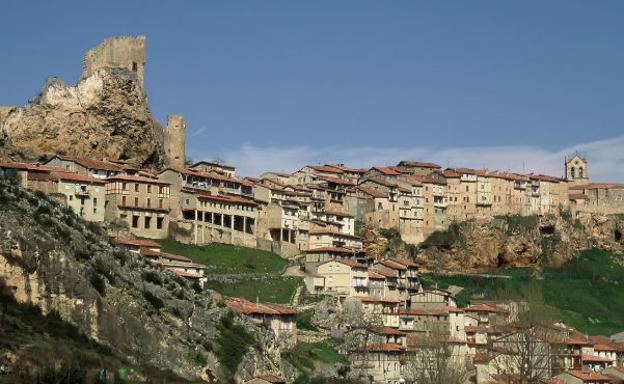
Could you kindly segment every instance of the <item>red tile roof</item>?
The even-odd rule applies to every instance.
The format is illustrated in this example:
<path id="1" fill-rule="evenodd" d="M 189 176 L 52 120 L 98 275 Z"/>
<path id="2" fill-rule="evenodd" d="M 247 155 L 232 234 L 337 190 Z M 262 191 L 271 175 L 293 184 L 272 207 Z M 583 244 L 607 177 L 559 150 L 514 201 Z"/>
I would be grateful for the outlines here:
<path id="1" fill-rule="evenodd" d="M 228 195 L 224 194 L 216 195 L 211 194 L 209 191 L 203 191 L 199 190 L 199 191 L 194 192 L 198 199 L 202 199 L 222 202 L 234 204 L 242 204 L 254 206 L 259 205 L 255 201 L 241 196 L 233 195 Z"/>
<path id="2" fill-rule="evenodd" d="M 398 162 L 397 166 L 426 168 L 439 169 L 441 168 L 441 166 L 437 164 L 429 162 L 422 162 L 406 160 L 405 160 Z"/>
<path id="3" fill-rule="evenodd" d="M 326 209 L 322 212 L 325 213 L 327 215 L 334 215 L 340 217 L 354 217 L 353 215 L 347 212 L 336 210 L 330 209 Z"/>
<path id="4" fill-rule="evenodd" d="M 406 270 L 407 268 L 405 265 L 394 262 L 390 260 L 383 260 L 379 263 L 382 265 L 388 268 L 395 270 Z"/>
<path id="5" fill-rule="evenodd" d="M 433 316 L 446 315 L 452 313 L 463 313 L 464 311 L 459 308 L 447 306 L 442 307 L 436 307 L 425 309 L 404 309 L 400 310 L 400 314 L 403 315 L 429 316 Z"/>
<path id="6" fill-rule="evenodd" d="M 340 174 L 344 173 L 342 170 L 334 166 L 328 165 L 317 165 L 319 166 L 312 165 L 308 165 L 308 167 L 318 172 L 333 173 Z"/>
<path id="7" fill-rule="evenodd" d="M 401 174 L 401 172 L 392 167 L 380 166 L 375 166 L 371 168 L 371 170 L 375 170 L 385 175 L 390 176 L 397 176 Z"/>
<path id="8" fill-rule="evenodd" d="M 124 168 L 120 165 L 108 162 L 95 160 L 91 159 L 71 157 L 67 156 L 57 155 L 58 158 L 65 161 L 72 161 L 88 169 L 101 169 L 113 171 L 122 171 Z"/>
<path id="9" fill-rule="evenodd" d="M 224 301 L 226 305 L 239 314 L 256 314 L 279 315 L 292 315 L 297 313 L 296 309 L 290 307 L 274 304 L 254 303 L 245 299 L 239 298 L 230 298 Z"/>
<path id="10" fill-rule="evenodd" d="M 121 174 L 106 178 L 106 181 L 131 181 L 141 183 L 155 184 L 166 185 L 172 184 L 161 180 L 147 177 L 143 176 L 131 175 L 121 175 Z"/>
<path id="11" fill-rule="evenodd" d="M 114 243 L 124 245 L 128 245 L 140 247 L 155 248 L 160 248 L 160 244 L 151 240 L 139 239 L 131 239 L 120 236 L 112 237 L 111 240 Z"/>
<path id="12" fill-rule="evenodd" d="M 590 371 L 592 372 L 585 372 L 578 370 L 571 370 L 566 372 L 571 375 L 584 381 L 589 381 L 610 382 L 612 378 L 600 374 L 596 372 Z"/>
<path id="13" fill-rule="evenodd" d="M 386 298 L 375 297 L 369 296 L 355 296 L 355 297 L 363 302 L 371 302 L 392 303 L 396 303 L 396 304 L 400 303 L 400 299 Z"/>
<path id="14" fill-rule="evenodd" d="M 52 166 L 44 165 L 37 163 L 10 162 L 6 162 L 4 163 L 0 163 L 0 168 L 11 169 L 18 169 L 30 171 L 39 171 L 48 172 L 55 171 L 64 172 L 68 171 L 65 168 L 57 166 Z"/>
<path id="15" fill-rule="evenodd" d="M 174 268 L 165 268 L 179 276 L 183 277 L 199 279 L 199 278 L 203 277 L 202 275 L 194 272 L 191 272 L 181 271 Z"/>
<path id="16" fill-rule="evenodd" d="M 387 196 L 387 194 L 383 192 L 375 190 L 376 189 L 365 187 L 361 187 L 361 186 L 357 188 L 362 192 L 373 197 L 378 198 L 386 198 Z"/>
<path id="17" fill-rule="evenodd" d="M 508 313 L 509 311 L 499 308 L 495 306 L 482 303 L 474 305 L 471 305 L 465 308 L 466 313 L 467 312 L 478 312 L 499 313 Z"/>
<path id="18" fill-rule="evenodd" d="M 393 258 L 389 259 L 389 260 L 396 263 L 401 264 L 407 267 L 416 267 L 416 268 L 420 267 L 420 265 L 412 261 L 405 258 Z"/>
<path id="19" fill-rule="evenodd" d="M 331 260 L 327 262 L 333 262 L 331 261 L 337 262 L 350 267 L 360 268 L 367 269 L 368 265 L 361 263 L 358 262 L 354 260 L 344 259 L 334 259 L 336 260 Z"/>
<path id="20" fill-rule="evenodd" d="M 81 174 L 73 172 L 69 172 L 63 171 L 65 172 L 51 172 L 50 174 L 51 178 L 60 179 L 58 180 L 74 181 L 86 183 L 104 184 L 106 183 L 104 180 L 95 178 L 91 176 Z"/>
<path id="21" fill-rule="evenodd" d="M 397 272 L 393 271 L 388 271 L 378 268 L 373 267 L 371 270 L 371 271 L 383 276 L 387 278 L 396 278 L 398 277 Z"/>
<path id="22" fill-rule="evenodd" d="M 606 357 L 594 355 L 586 354 L 581 355 L 581 361 L 596 362 L 612 362 L 615 360 Z"/>
<path id="23" fill-rule="evenodd" d="M 393 343 L 381 343 L 377 344 L 371 344 L 367 345 L 364 349 L 369 352 L 401 352 L 405 350 L 405 348 L 401 345 Z"/>
<path id="24" fill-rule="evenodd" d="M 187 257 L 179 255 L 152 250 L 144 248 L 140 250 L 140 254 L 145 257 L 156 257 L 168 259 L 181 261 L 192 262 L 190 261 L 192 260 Z"/>
<path id="25" fill-rule="evenodd" d="M 373 271 L 369 271 L 368 274 L 368 278 L 371 279 L 379 279 L 377 280 L 385 279 L 385 276 L 382 275 Z"/>
<path id="26" fill-rule="evenodd" d="M 344 247 L 321 247 L 319 248 L 311 249 L 304 252 L 309 253 L 336 253 L 353 254 L 357 252 L 361 252 L 363 250 L 356 250 Z"/>
<path id="27" fill-rule="evenodd" d="M 360 240 L 361 238 L 357 236 L 344 233 L 330 230 L 326 229 L 315 229 L 317 230 L 312 230 L 308 233 L 311 235 L 326 235 L 324 234 L 330 235 L 334 235 L 337 237 L 342 237 Z"/>

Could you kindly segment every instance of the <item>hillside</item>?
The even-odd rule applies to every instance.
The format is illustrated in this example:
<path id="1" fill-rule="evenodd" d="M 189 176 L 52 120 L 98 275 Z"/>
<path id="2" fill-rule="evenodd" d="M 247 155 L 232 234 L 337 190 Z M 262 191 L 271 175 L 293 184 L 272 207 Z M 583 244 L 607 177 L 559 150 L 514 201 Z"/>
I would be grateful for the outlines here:
<path id="1" fill-rule="evenodd" d="M 560 216 L 500 216 L 489 219 L 476 219 L 450 224 L 448 229 L 434 233 L 417 246 L 405 244 L 401 239 L 397 231 L 367 227 L 362 228 L 360 233 L 364 238 L 364 247 L 373 255 L 379 257 L 398 255 L 412 258 L 422 264 L 424 270 L 441 271 L 480 272 L 494 268 L 509 267 L 556 267 L 564 264 L 582 250 L 594 247 L 616 251 L 623 251 L 624 217 L 616 215 L 608 216 L 581 214 L 575 219 L 565 212 Z"/>
<path id="2" fill-rule="evenodd" d="M 472 299 L 530 300 L 545 304 L 555 309 L 559 317 L 571 325 L 586 333 L 608 335 L 621 331 L 624 327 L 624 254 L 597 249 L 589 249 L 581 252 L 560 267 L 548 267 L 539 272 L 531 268 L 494 269 L 488 273 L 502 276 L 498 278 L 476 275 L 452 275 L 430 274 L 423 276 L 423 283 L 428 286 L 436 286 L 444 289 L 452 285 L 464 288 L 457 297 L 461 305 L 465 305 Z"/>
<path id="3" fill-rule="evenodd" d="M 0 366 L 9 377 L 17 375 L 22 367 L 30 367 L 32 372 L 44 369 L 39 363 L 41 354 L 54 357 L 73 356 L 72 348 L 84 349 L 87 355 L 92 354 L 100 367 L 116 369 L 119 361 L 139 371 L 167 371 L 180 379 L 213 381 L 220 376 L 230 380 L 235 374 L 248 379 L 259 365 L 266 371 L 282 374 L 284 367 L 273 334 L 239 318 L 227 320 L 229 311 L 211 299 L 210 291 L 197 292 L 184 280 L 147 262 L 139 256 L 112 247 L 98 226 L 84 221 L 42 194 L 35 194 L 0 180 L 0 287 L 11 316 L 1 316 L 2 329 L 23 335 L 17 338 L 3 337 L 3 343 L 10 339 L 10 347 L 0 351 Z M 28 331 L 32 324 L 41 322 L 25 315 L 40 312 L 43 317 L 69 324 L 72 333 L 46 336 L 46 332 Z M 234 342 L 243 331 L 249 334 L 242 344 Z M 10 308 L 33 308 L 16 310 Z"/>
<path id="4" fill-rule="evenodd" d="M 234 297 L 241 297 L 253 301 L 259 300 L 263 302 L 286 304 L 290 303 L 298 287 L 302 286 L 302 278 L 281 276 L 288 265 L 288 261 L 273 252 L 244 247 L 216 243 L 202 246 L 181 243 L 174 240 L 165 239 L 158 241 L 163 251 L 181 255 L 191 258 L 194 262 L 206 265 L 208 269 L 206 271 L 207 278 L 206 287 L 227 296 Z"/>

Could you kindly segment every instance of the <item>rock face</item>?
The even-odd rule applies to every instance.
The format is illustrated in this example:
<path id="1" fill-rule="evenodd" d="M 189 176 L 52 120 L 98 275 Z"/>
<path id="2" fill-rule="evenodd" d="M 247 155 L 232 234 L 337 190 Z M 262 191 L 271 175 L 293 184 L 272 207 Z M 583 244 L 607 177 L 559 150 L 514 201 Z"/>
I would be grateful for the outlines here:
<path id="1" fill-rule="evenodd" d="M 97 70 L 88 77 L 80 80 L 75 86 L 68 86 L 55 76 L 47 80 L 40 94 L 23 107 L 13 108 L 4 108 L 0 113 L 0 136 L 8 136 L 8 144 L 14 148 L 38 152 L 42 154 L 61 154 L 98 159 L 125 160 L 135 164 L 161 164 L 164 158 L 163 141 L 163 128 L 151 114 L 143 89 L 138 82 L 136 73 L 122 68 L 103 68 Z"/>
<path id="2" fill-rule="evenodd" d="M 386 233 L 369 228 L 364 231 L 365 246 L 370 253 L 379 257 L 385 257 L 394 255 L 412 258 L 423 264 L 424 269 L 437 271 L 480 272 L 499 267 L 558 266 L 569 260 L 580 250 L 595 247 L 617 251 L 624 251 L 624 242 L 621 237 L 624 232 L 624 220 L 618 216 L 602 216 L 591 214 L 584 214 L 573 220 L 569 215 L 557 216 L 515 216 L 499 217 L 488 220 L 473 220 L 452 224 L 447 231 L 434 233 L 417 247 L 405 245 Z"/>
<path id="3" fill-rule="evenodd" d="M 105 235 L 97 226 L 82 221 L 69 210 L 44 197 L 0 181 L 0 289 L 20 303 L 25 303 L 38 307 L 45 314 L 56 313 L 64 320 L 74 325 L 90 339 L 109 348 L 118 356 L 136 366 L 149 366 L 170 371 L 183 378 L 212 382 L 220 370 L 220 365 L 215 351 L 219 349 L 218 329 L 217 325 L 228 310 L 211 299 L 210 292 L 198 292 L 185 280 L 147 262 L 140 256 L 112 247 Z M 238 319 L 255 337 L 256 342 L 244 358 L 238 373 L 240 379 L 249 379 L 259 370 L 264 373 L 282 374 L 279 346 L 272 332 L 243 319 Z M 0 366 L 4 362 L 0 347 Z"/>

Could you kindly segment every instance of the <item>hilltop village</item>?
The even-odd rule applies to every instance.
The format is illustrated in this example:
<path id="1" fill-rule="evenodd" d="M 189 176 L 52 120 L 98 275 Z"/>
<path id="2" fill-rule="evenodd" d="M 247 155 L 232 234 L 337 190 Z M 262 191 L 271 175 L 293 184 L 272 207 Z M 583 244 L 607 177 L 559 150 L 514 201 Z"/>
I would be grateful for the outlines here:
<path id="1" fill-rule="evenodd" d="M 596 214 L 624 214 L 624 183 L 590 183 L 589 160 L 576 154 L 563 159 L 564 176 L 502 172 L 485 169 L 445 168 L 430 162 L 409 160 L 357 169 L 343 164 L 311 164 L 289 173 L 267 171 L 257 177 L 239 177 L 235 166 L 212 161 L 186 162 L 184 116 L 170 115 L 163 138 L 166 165 L 156 168 L 117 159 L 95 158 L 55 154 L 39 162 L 0 162 L 0 176 L 28 189 L 42 192 L 68 207 L 85 220 L 106 225 L 113 243 L 136 253 L 186 279 L 202 285 L 206 267 L 183 256 L 162 252 L 156 240 L 168 238 L 184 243 L 198 245 L 221 243 L 272 251 L 286 258 L 300 258 L 307 293 L 335 298 L 338 306 L 345 311 L 355 308 L 361 323 L 348 329 L 360 335 L 347 350 L 352 371 L 377 383 L 431 382 L 431 371 L 454 372 L 445 382 L 506 383 L 608 383 L 624 381 L 624 338 L 621 334 L 610 337 L 586 335 L 561 322 L 547 324 L 525 320 L 525 302 L 475 301 L 460 309 L 452 292 L 440 289 L 424 289 L 420 279 L 421 265 L 404 257 L 374 258 L 365 251 L 358 229 L 361 225 L 397 230 L 403 242 L 416 245 L 455 222 L 506 215 L 530 216 Z M 135 73 L 141 88 L 144 82 L 144 39 L 112 38 L 85 55 L 85 78 L 102 68 L 121 67 Z M 285 348 L 297 344 L 296 308 L 229 297 L 223 302 L 235 312 L 254 319 L 273 330 Z M 273 372 L 258 372 L 252 383 L 285 382 Z"/>

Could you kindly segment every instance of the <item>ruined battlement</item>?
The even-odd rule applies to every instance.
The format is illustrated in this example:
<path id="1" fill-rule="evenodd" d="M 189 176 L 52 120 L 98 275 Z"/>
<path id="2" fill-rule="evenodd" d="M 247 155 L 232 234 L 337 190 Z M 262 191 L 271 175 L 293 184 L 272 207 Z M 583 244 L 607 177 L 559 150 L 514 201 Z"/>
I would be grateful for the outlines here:
<path id="1" fill-rule="evenodd" d="M 144 69 L 146 61 L 145 46 L 146 37 L 142 35 L 138 36 L 116 36 L 107 38 L 95 47 L 86 52 L 84 56 L 82 79 L 89 77 L 96 71 L 102 68 L 123 68 L 136 73 L 139 84 L 144 88 Z"/>
<path id="2" fill-rule="evenodd" d="M 181 115 L 169 115 L 167 118 L 167 128 L 165 134 L 165 139 L 164 144 L 166 153 L 170 166 L 174 168 L 184 168 L 185 164 L 185 118 Z"/>

